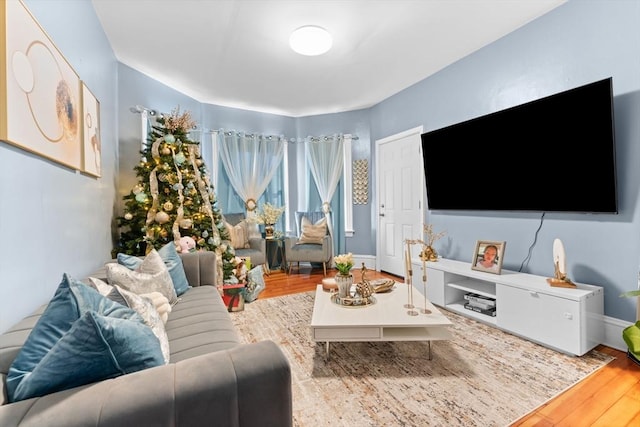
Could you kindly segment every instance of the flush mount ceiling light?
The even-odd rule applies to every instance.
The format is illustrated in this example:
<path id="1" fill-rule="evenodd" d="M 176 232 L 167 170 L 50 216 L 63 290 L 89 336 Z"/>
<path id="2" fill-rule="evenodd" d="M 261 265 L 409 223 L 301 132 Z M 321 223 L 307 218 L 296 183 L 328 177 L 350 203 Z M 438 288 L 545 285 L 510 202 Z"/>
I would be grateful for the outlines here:
<path id="1" fill-rule="evenodd" d="M 295 30 L 291 35 L 289 41 L 291 48 L 296 52 L 303 55 L 312 56 L 320 55 L 325 53 L 332 47 L 332 37 L 325 29 L 317 26 L 304 26 Z"/>

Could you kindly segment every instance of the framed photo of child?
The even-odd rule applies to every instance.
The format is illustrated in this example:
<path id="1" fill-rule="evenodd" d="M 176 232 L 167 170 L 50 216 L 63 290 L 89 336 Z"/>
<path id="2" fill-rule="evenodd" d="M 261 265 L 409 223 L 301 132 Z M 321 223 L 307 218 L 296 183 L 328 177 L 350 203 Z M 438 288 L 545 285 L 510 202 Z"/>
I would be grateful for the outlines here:
<path id="1" fill-rule="evenodd" d="M 504 253 L 506 242 L 504 241 L 488 241 L 478 240 L 476 243 L 475 249 L 472 261 L 472 269 L 500 275 L 504 257 Z"/>

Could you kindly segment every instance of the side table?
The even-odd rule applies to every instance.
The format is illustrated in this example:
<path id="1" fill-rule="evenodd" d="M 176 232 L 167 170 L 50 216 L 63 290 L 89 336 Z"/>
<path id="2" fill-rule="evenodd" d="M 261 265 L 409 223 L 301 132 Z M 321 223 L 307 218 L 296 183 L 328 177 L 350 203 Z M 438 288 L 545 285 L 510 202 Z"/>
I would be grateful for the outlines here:
<path id="1" fill-rule="evenodd" d="M 286 271 L 287 265 L 284 243 L 284 237 L 278 238 L 265 238 L 266 241 L 267 263 L 270 269 L 272 267 L 281 269 L 282 271 Z"/>

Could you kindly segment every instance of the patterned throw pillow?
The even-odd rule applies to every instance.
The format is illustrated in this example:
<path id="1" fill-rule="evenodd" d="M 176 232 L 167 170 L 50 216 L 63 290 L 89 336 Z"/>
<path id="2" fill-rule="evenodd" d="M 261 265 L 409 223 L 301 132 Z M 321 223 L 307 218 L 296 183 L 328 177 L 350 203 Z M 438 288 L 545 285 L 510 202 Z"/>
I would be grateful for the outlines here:
<path id="1" fill-rule="evenodd" d="M 250 248 L 248 238 L 248 234 L 247 223 L 243 220 L 234 226 L 229 223 L 225 221 L 225 226 L 227 230 L 230 237 L 231 245 L 236 249 L 246 248 Z"/>
<path id="2" fill-rule="evenodd" d="M 143 295 L 139 295 L 124 289 L 116 285 L 112 286 L 97 278 L 90 277 L 89 281 L 93 287 L 104 296 L 111 300 L 122 304 L 136 311 L 142 318 L 145 324 L 150 327 L 152 331 L 159 341 L 165 364 L 169 363 L 170 351 L 168 338 L 162 318 L 151 300 Z M 166 301 L 166 297 L 160 295 Z"/>
<path id="3" fill-rule="evenodd" d="M 157 291 L 163 294 L 169 301 L 173 305 L 178 301 L 175 289 L 167 268 L 157 251 L 154 248 L 145 258 L 138 268 L 134 271 L 122 265 L 114 263 L 106 264 L 107 280 L 110 285 L 117 285 L 136 294 L 143 294 Z"/>
<path id="4" fill-rule="evenodd" d="M 177 251 L 174 242 L 169 242 L 157 251 L 167 267 L 177 296 L 180 296 L 190 288 L 181 258 Z M 139 257 L 120 253 L 117 256 L 117 262 L 132 270 L 138 269 L 144 260 Z"/>
<path id="5" fill-rule="evenodd" d="M 327 234 L 327 230 L 326 217 L 322 218 L 314 224 L 306 217 L 302 217 L 301 226 L 302 232 L 297 244 L 302 244 L 306 243 L 315 244 L 322 244 L 323 238 Z"/>

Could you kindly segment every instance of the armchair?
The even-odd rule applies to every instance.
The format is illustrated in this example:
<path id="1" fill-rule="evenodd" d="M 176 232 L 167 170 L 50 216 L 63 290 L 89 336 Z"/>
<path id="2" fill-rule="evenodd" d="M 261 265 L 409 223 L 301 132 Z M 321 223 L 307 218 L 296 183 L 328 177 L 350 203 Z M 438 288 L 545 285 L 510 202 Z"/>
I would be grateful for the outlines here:
<path id="1" fill-rule="evenodd" d="M 327 264 L 330 264 L 333 254 L 332 243 L 332 239 L 328 232 L 325 216 L 323 212 L 302 212 L 298 211 L 294 213 L 296 217 L 297 236 L 290 236 L 285 238 L 285 253 L 289 267 L 289 274 L 291 274 L 294 261 L 297 265 L 299 270 L 300 262 L 308 262 L 312 264 L 312 269 L 314 263 L 322 263 L 324 275 L 326 276 Z"/>
<path id="2" fill-rule="evenodd" d="M 266 274 L 270 274 L 269 268 L 267 262 L 265 238 L 252 236 L 249 232 L 249 228 L 252 225 L 244 223 L 249 226 L 249 227 L 242 227 L 243 231 L 235 236 L 237 238 L 239 237 L 246 241 L 242 244 L 237 243 L 234 246 L 235 252 L 238 257 L 250 257 L 252 266 L 263 265 L 263 268 Z M 245 220 L 245 213 L 229 213 L 224 215 L 224 219 L 227 224 L 228 231 L 232 234 L 234 234 L 234 230 L 238 225 L 242 225 L 241 222 Z M 234 236 L 231 236 L 233 245 L 234 241 Z"/>

